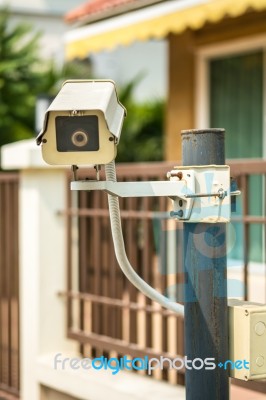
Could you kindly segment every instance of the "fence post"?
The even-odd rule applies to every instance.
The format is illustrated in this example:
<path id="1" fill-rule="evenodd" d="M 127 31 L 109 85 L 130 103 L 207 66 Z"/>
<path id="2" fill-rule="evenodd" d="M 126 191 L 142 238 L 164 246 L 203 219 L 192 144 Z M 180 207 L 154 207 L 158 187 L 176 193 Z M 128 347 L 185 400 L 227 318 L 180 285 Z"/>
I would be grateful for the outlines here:
<path id="1" fill-rule="evenodd" d="M 185 354 L 188 360 L 195 360 L 192 364 L 187 361 L 186 376 L 186 400 L 229 400 L 229 382 L 228 373 L 224 368 L 224 363 L 228 358 L 228 335 L 226 253 L 226 224 L 192 223 L 184 223 L 184 259 L 185 287 L 184 291 L 185 311 Z M 225 164 L 224 145 L 224 129 L 207 129 L 205 130 L 190 130 L 182 131 L 182 147 L 183 165 L 198 165 Z M 199 358 L 203 360 L 210 358 L 215 359 L 216 369 L 206 370 L 206 364 L 200 369 L 202 363 Z M 210 175 L 208 179 L 210 184 L 212 179 Z"/>

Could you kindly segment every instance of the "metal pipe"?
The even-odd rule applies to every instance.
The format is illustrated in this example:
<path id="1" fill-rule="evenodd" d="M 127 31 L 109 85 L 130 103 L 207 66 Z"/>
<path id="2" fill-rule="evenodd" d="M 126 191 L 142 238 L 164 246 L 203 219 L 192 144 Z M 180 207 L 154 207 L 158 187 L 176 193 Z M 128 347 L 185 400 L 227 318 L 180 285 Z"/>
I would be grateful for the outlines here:
<path id="1" fill-rule="evenodd" d="M 195 361 L 186 368 L 186 400 L 229 400 L 229 381 L 228 372 L 222 367 L 218 367 L 219 362 L 223 364 L 228 358 L 228 327 L 227 304 L 226 255 L 226 224 L 184 223 L 184 269 L 186 280 L 184 291 L 185 313 L 184 323 L 185 331 L 185 354 L 188 360 L 213 358 L 216 365 L 216 369 L 206 370 L 206 364 L 200 369 L 201 361 Z M 207 129 L 205 130 L 192 130 L 182 131 L 182 142 L 183 164 L 185 166 L 216 164 L 221 165 L 225 164 L 224 145 L 224 129 Z"/>
<path id="2" fill-rule="evenodd" d="M 170 300 L 152 287 L 137 274 L 128 259 L 125 249 L 121 223 L 120 210 L 118 198 L 114 195 L 108 194 L 108 200 L 110 216 L 111 228 L 115 252 L 116 258 L 122 271 L 128 279 L 135 287 L 152 300 L 158 302 L 162 306 L 182 316 L 184 315 L 184 306 L 176 302 Z M 114 160 L 105 166 L 106 177 L 107 181 L 116 182 L 116 173 Z"/>

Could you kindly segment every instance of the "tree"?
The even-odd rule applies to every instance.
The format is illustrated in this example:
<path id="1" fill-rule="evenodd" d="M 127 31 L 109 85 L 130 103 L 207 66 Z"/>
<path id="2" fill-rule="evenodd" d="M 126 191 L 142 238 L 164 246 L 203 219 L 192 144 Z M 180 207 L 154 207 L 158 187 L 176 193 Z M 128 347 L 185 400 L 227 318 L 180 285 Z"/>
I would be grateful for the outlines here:
<path id="1" fill-rule="evenodd" d="M 39 80 L 40 72 L 38 72 L 37 44 L 39 35 L 30 36 L 30 28 L 24 24 L 20 24 L 10 30 L 9 25 L 9 14 L 7 10 L 2 10 L 0 16 L 0 145 L 24 138 L 32 136 L 32 131 L 31 127 L 33 123 L 32 119 L 34 114 L 30 111 L 34 110 L 35 98 L 39 85 Z"/>
<path id="2" fill-rule="evenodd" d="M 90 67 L 88 63 L 82 62 L 67 63 L 61 69 L 56 68 L 52 60 L 44 61 L 39 54 L 39 45 L 40 33 L 33 33 L 31 26 L 21 23 L 10 29 L 9 18 L 9 10 L 5 9 L 0 11 L 0 146 L 4 144 L 23 139 L 33 137 L 34 133 L 34 124 L 36 97 L 42 93 L 53 95 L 58 91 L 59 85 L 65 78 L 75 77 L 86 78 L 90 76 Z"/>
<path id="3" fill-rule="evenodd" d="M 163 144 L 164 114 L 165 102 L 161 99 L 155 99 L 151 101 L 142 103 L 138 103 L 134 100 L 133 93 L 136 86 L 141 78 L 141 76 L 138 76 L 119 90 L 119 98 L 121 102 L 127 109 L 127 116 L 124 122 L 121 138 L 118 149 L 116 161 L 121 162 L 132 162 L 155 161 L 159 161 L 163 160 Z"/>
<path id="4" fill-rule="evenodd" d="M 76 60 L 65 64 L 60 68 L 56 67 L 52 60 L 43 60 L 39 53 L 39 44 L 40 34 L 33 33 L 30 25 L 21 24 L 10 29 L 8 9 L 0 11 L 0 145 L 23 139 L 31 138 L 34 134 L 36 97 L 40 94 L 55 96 L 64 80 L 72 78 L 87 79 L 92 78 L 91 67 L 89 60 Z M 155 99 L 151 102 L 139 104 L 134 100 L 133 93 L 142 76 L 138 76 L 119 90 L 120 101 L 127 108 L 128 114 L 125 120 L 117 158 L 119 162 L 156 161 L 163 159 L 163 127 L 164 101 Z"/>

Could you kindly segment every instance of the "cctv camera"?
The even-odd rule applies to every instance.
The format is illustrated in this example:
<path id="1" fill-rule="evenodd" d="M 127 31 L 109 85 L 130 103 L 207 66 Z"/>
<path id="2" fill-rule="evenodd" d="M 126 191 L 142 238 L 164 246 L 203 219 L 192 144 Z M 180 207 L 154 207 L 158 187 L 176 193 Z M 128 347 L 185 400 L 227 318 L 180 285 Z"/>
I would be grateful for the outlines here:
<path id="1" fill-rule="evenodd" d="M 115 159 L 117 146 L 120 137 L 123 121 L 126 114 L 126 110 L 119 101 L 114 82 L 110 80 L 71 80 L 64 83 L 60 91 L 46 112 L 44 122 L 43 128 L 37 138 L 37 144 L 41 144 L 43 158 L 48 164 L 59 165 L 73 165 L 106 164 Z"/>

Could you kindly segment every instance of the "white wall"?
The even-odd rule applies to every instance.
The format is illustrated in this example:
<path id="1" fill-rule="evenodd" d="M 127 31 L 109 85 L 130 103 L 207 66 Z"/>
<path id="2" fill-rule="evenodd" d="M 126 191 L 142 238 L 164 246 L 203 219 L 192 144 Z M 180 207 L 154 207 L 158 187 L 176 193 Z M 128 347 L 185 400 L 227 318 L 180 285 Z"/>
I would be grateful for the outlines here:
<path id="1" fill-rule="evenodd" d="M 167 94 L 168 66 L 168 44 L 166 40 L 160 40 L 156 41 L 151 40 L 146 42 L 136 42 L 129 46 L 121 46 L 111 51 L 104 51 L 97 54 L 92 54 L 91 57 L 93 64 L 93 69 L 97 78 L 108 78 L 112 79 L 119 84 L 124 84 L 130 81 L 140 74 L 143 76 L 135 91 L 135 98 L 140 101 L 147 100 L 152 100 L 158 98 L 166 98 Z"/>
<path id="2" fill-rule="evenodd" d="M 13 10 L 28 12 L 48 12 L 52 13 L 63 14 L 77 7 L 81 4 L 84 4 L 86 0 L 27 0 L 24 2 L 20 0 L 0 0 L 0 6 L 5 5 L 9 6 Z"/>
<path id="3" fill-rule="evenodd" d="M 59 296 L 59 292 L 65 291 L 67 278 L 66 261 L 67 248 L 66 239 L 66 219 L 58 213 L 66 208 L 66 201 L 68 188 L 66 184 L 66 172 L 64 168 L 52 168 L 43 162 L 40 149 L 32 139 L 6 145 L 2 147 L 2 169 L 20 169 L 19 192 L 19 266 L 20 320 L 21 386 L 21 400 L 40 400 L 40 380 L 37 369 L 39 358 L 44 355 L 68 352 L 77 352 L 78 348 L 77 343 L 66 338 L 66 308 L 65 299 Z"/>

